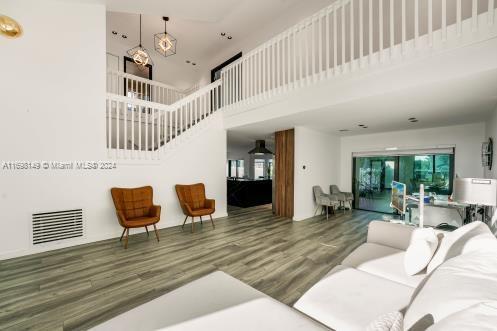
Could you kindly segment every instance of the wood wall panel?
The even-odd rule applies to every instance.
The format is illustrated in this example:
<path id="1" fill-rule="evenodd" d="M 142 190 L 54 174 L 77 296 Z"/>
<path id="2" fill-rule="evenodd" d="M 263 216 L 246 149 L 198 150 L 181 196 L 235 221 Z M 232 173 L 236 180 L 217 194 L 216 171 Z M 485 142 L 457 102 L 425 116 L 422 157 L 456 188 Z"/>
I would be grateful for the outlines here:
<path id="1" fill-rule="evenodd" d="M 276 215 L 291 218 L 293 217 L 294 209 L 294 129 L 290 130 L 275 132 L 275 191 L 274 210 Z"/>

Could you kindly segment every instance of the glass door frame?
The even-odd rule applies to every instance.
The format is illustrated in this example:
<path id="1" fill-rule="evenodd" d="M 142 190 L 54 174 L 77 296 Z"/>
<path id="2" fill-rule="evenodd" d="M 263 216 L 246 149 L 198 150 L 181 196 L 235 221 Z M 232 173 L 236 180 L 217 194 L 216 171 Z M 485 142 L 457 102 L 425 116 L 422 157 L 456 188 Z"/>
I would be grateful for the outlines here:
<path id="1" fill-rule="evenodd" d="M 393 180 L 398 182 L 400 173 L 399 174 L 400 157 L 405 156 L 412 156 L 414 157 L 420 155 L 447 155 L 447 153 L 435 153 L 431 154 L 414 154 L 392 155 L 379 155 L 381 154 L 376 155 L 352 156 L 352 193 L 354 197 L 353 206 L 354 209 L 367 211 L 380 213 L 385 214 L 385 212 L 378 211 L 359 208 L 359 202 L 356 198 L 356 183 L 357 185 L 356 171 L 357 159 L 361 157 L 365 158 L 380 157 L 392 157 L 394 160 L 394 176 Z M 455 148 L 452 148 L 452 153 L 449 158 L 449 186 L 448 193 L 452 195 L 453 189 L 453 182 L 455 171 Z M 392 209 L 392 214 L 396 215 L 398 212 Z M 435 162 L 433 162 L 433 167 L 435 167 Z M 410 195 L 413 192 L 409 192 Z"/>

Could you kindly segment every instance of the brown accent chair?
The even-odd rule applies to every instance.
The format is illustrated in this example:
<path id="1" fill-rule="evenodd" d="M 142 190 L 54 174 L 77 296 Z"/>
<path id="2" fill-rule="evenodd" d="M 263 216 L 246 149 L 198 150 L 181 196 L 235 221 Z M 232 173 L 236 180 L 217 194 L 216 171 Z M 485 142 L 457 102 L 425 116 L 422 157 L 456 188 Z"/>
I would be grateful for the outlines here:
<path id="1" fill-rule="evenodd" d="M 192 217 L 191 230 L 192 234 L 194 231 L 194 218 L 199 216 L 202 225 L 202 216 L 209 216 L 213 227 L 215 229 L 215 226 L 211 215 L 215 212 L 215 200 L 211 199 L 206 199 L 205 192 L 205 186 L 202 182 L 197 184 L 189 185 L 176 185 L 175 188 L 183 212 L 186 216 L 182 228 L 183 228 L 189 216 Z"/>
<path id="2" fill-rule="evenodd" d="M 144 186 L 146 187 L 134 188 L 112 188 L 111 193 L 116 210 L 119 223 L 124 229 L 120 239 L 121 242 L 126 231 L 125 244 L 125 249 L 127 249 L 129 233 L 129 228 L 134 228 L 145 227 L 148 236 L 149 235 L 148 226 L 153 225 L 158 242 L 159 240 L 159 235 L 155 224 L 160 221 L 161 206 L 155 205 L 153 203 L 153 190 L 151 186 Z"/>

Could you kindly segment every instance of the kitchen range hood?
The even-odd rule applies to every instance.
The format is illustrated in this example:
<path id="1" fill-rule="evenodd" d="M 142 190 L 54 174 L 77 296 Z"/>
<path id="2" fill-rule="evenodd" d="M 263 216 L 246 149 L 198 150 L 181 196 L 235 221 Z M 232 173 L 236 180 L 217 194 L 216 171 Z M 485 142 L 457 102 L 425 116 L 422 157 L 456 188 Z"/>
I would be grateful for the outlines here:
<path id="1" fill-rule="evenodd" d="M 266 154 L 273 154 L 272 152 L 265 147 L 265 140 L 256 140 L 255 144 L 255 148 L 249 151 L 248 153 L 251 154 L 255 154 L 259 155 Z"/>

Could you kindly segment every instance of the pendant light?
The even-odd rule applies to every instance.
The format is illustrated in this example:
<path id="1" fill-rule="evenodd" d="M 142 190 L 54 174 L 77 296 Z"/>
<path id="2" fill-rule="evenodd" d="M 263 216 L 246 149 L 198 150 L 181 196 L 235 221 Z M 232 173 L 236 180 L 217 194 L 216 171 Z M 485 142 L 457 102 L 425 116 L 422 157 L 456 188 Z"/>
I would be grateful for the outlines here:
<path id="1" fill-rule="evenodd" d="M 21 36 L 23 31 L 21 25 L 13 19 L 9 17 L 4 15 L 0 15 L 0 34 L 8 38 L 17 38 Z"/>
<path id="2" fill-rule="evenodd" d="M 169 17 L 163 17 L 164 23 L 164 33 L 158 33 L 154 35 L 154 40 L 155 50 L 160 54 L 165 57 L 167 57 L 176 54 L 176 49 L 177 39 L 172 36 L 171 34 L 167 33 L 167 22 L 169 21 Z"/>
<path id="3" fill-rule="evenodd" d="M 128 55 L 132 58 L 137 65 L 145 66 L 149 64 L 153 65 L 152 59 L 151 58 L 148 52 L 142 45 L 142 30 L 141 13 L 140 15 L 140 29 L 139 27 L 140 34 L 139 41 L 140 39 L 139 45 L 135 47 L 130 49 L 127 51 Z"/>

